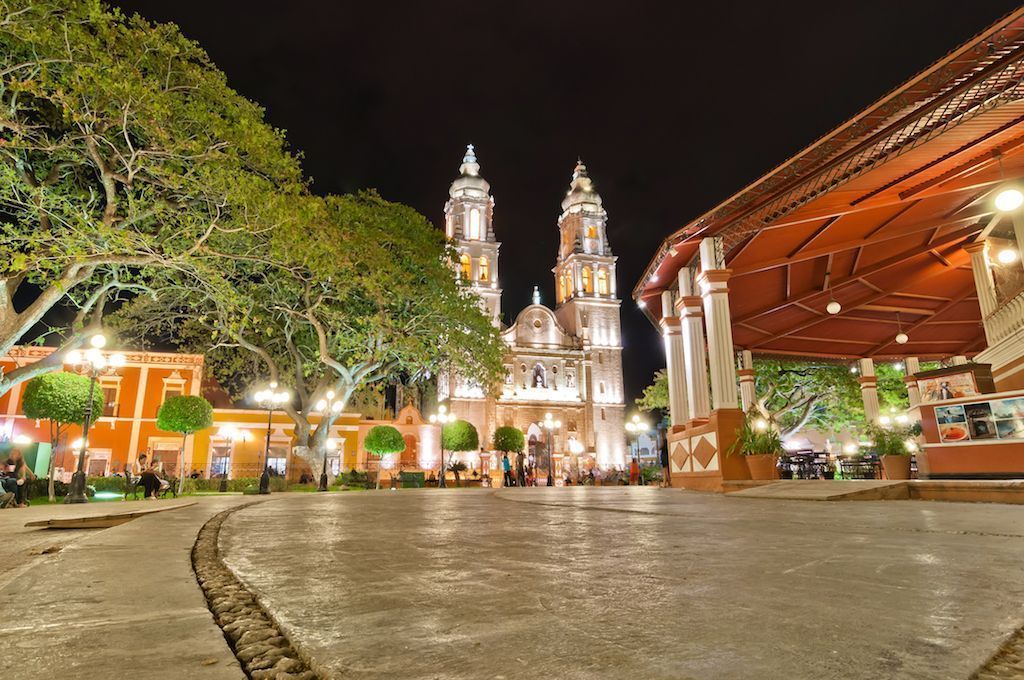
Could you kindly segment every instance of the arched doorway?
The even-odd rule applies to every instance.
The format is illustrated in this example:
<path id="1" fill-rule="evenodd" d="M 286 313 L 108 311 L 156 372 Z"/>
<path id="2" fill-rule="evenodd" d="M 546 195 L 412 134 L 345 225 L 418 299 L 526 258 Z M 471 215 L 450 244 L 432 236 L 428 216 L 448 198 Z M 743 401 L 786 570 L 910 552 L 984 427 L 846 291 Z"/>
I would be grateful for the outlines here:
<path id="1" fill-rule="evenodd" d="M 400 468 L 415 468 L 419 467 L 418 450 L 418 441 L 415 435 L 409 434 L 405 434 L 403 437 L 405 444 L 405 450 L 401 453 L 400 464 Z"/>

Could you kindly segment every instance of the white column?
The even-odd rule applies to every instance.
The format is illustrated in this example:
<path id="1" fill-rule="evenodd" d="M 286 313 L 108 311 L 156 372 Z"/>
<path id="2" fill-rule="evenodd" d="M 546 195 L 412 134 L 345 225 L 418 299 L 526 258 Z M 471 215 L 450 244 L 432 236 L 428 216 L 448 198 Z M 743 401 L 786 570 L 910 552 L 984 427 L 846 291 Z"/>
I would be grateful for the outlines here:
<path id="1" fill-rule="evenodd" d="M 910 408 L 914 408 L 920 404 L 920 393 L 915 375 L 920 369 L 919 359 L 916 357 L 906 357 L 904 361 L 905 371 L 905 376 L 904 380 L 907 388 Z"/>
<path id="2" fill-rule="evenodd" d="M 700 284 L 704 305 L 713 409 L 738 409 L 737 383 L 728 294 L 729 270 L 717 269 L 717 260 L 714 249 L 714 239 L 706 238 L 700 243 L 700 253 L 702 268 Z"/>
<path id="3" fill-rule="evenodd" d="M 870 424 L 878 421 L 880 414 L 880 408 L 877 391 L 877 383 L 872 358 L 859 359 L 860 372 L 861 374 L 859 380 L 861 389 L 866 421 Z"/>
<path id="4" fill-rule="evenodd" d="M 990 342 L 989 331 L 985 322 L 991 314 L 995 312 L 997 304 L 993 275 L 989 266 L 986 253 L 987 241 L 978 241 L 964 246 L 964 250 L 969 253 L 971 266 L 973 275 L 986 338 Z"/>
<path id="5" fill-rule="evenodd" d="M 670 412 L 670 421 L 672 426 L 683 425 L 688 419 L 688 408 L 685 371 L 685 353 L 680 321 L 676 316 L 673 304 L 673 297 L 671 291 L 664 291 L 662 295 L 662 325 L 665 347 L 668 381 Z"/>
<path id="6" fill-rule="evenodd" d="M 688 275 L 685 268 L 679 278 L 681 289 L 684 294 L 680 299 L 681 325 L 685 365 L 686 389 L 689 419 L 707 419 L 710 412 L 710 402 L 708 390 L 708 377 L 702 319 L 703 315 L 702 301 L 700 297 L 690 294 L 689 280 L 683 281 Z"/>
<path id="7" fill-rule="evenodd" d="M 756 402 L 755 377 L 755 373 L 752 361 L 752 353 L 748 350 L 741 351 L 741 367 L 739 371 L 738 370 L 741 401 L 744 412 L 749 412 L 751 408 Z"/>

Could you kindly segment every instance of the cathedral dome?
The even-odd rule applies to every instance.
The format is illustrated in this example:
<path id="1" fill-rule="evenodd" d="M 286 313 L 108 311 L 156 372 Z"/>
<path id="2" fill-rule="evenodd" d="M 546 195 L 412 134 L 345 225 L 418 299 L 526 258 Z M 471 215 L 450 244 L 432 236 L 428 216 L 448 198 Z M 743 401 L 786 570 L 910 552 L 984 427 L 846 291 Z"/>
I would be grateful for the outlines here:
<path id="1" fill-rule="evenodd" d="M 460 169 L 460 176 L 452 184 L 449 191 L 450 198 L 467 197 L 465 196 L 483 198 L 488 196 L 490 187 L 488 182 L 479 175 L 480 166 L 475 155 L 474 146 L 469 143 Z"/>
<path id="2" fill-rule="evenodd" d="M 602 200 L 598 192 L 594 189 L 592 181 L 589 177 L 586 166 L 579 159 L 574 170 L 570 186 L 561 204 L 563 211 L 574 212 L 603 212 Z"/>

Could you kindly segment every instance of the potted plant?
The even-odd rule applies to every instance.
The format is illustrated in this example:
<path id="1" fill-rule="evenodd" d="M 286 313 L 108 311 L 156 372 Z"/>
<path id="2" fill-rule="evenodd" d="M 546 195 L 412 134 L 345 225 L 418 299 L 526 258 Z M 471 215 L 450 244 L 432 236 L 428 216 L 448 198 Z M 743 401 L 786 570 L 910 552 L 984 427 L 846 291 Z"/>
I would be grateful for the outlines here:
<path id="1" fill-rule="evenodd" d="M 886 479 L 893 480 L 905 480 L 910 478 L 912 449 L 917 447 L 908 447 L 908 442 L 913 444 L 913 439 L 922 432 L 919 422 L 912 425 L 902 425 L 898 424 L 887 426 L 873 424 L 866 430 L 871 442 L 870 449 L 879 457 Z"/>
<path id="2" fill-rule="evenodd" d="M 748 415 L 737 432 L 737 438 L 729 452 L 744 455 L 752 480 L 765 480 L 778 479 L 778 460 L 783 451 L 782 440 L 778 428 L 763 418 Z"/>

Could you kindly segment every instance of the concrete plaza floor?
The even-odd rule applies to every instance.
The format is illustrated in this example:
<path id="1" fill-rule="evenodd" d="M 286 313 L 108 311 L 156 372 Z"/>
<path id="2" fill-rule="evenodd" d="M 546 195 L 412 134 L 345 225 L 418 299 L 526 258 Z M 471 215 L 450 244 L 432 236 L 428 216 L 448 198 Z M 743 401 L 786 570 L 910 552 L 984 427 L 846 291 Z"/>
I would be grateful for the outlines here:
<path id="1" fill-rule="evenodd" d="M 654 488 L 529 489 L 378 492 L 282 497 L 238 511 L 226 521 L 220 539 L 224 561 L 256 592 L 296 643 L 329 675 L 354 678 L 632 678 L 636 679 L 813 678 L 968 678 L 1024 620 L 1024 507 L 908 501 L 825 503 L 749 499 Z"/>

